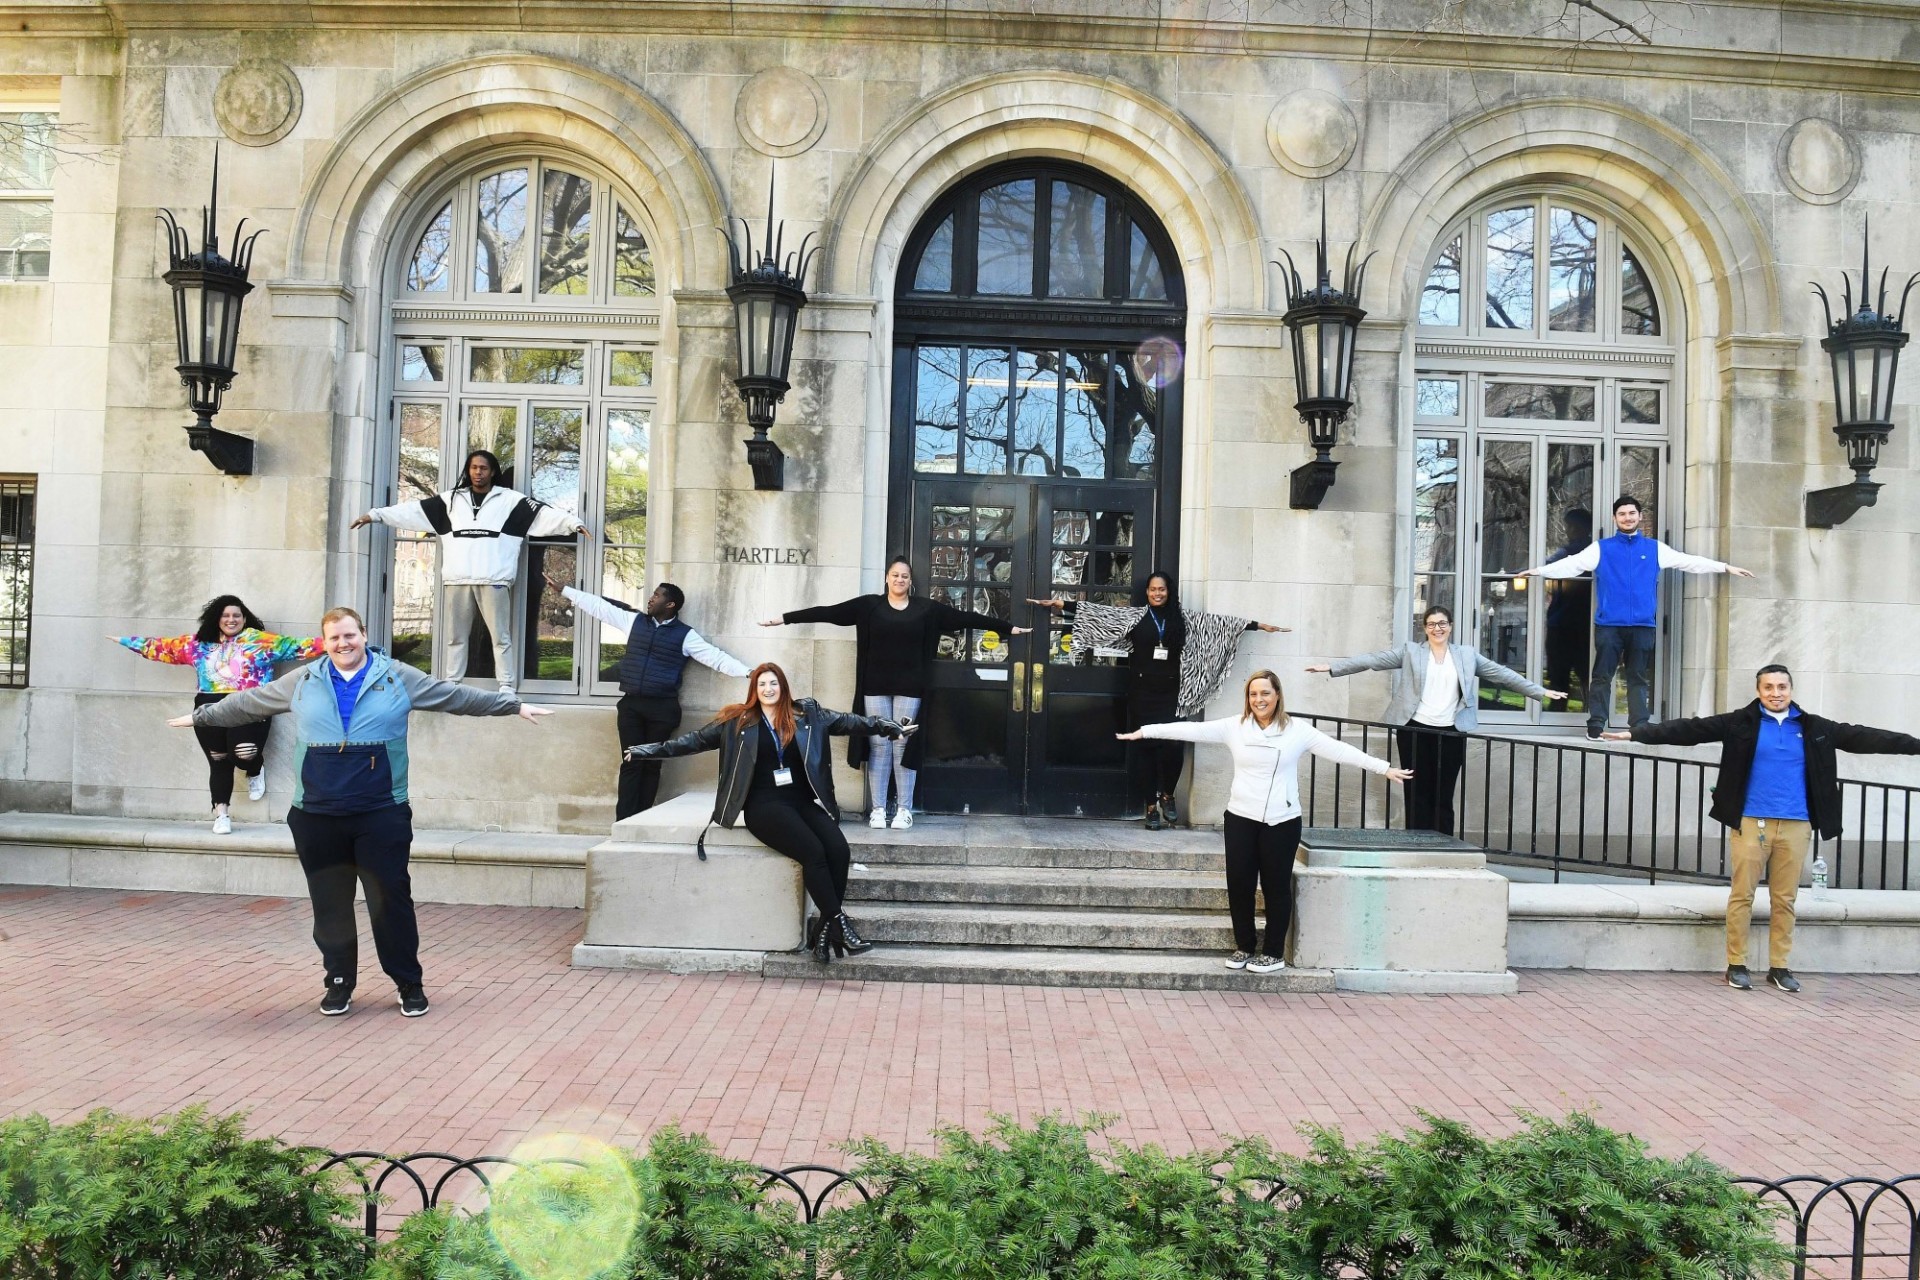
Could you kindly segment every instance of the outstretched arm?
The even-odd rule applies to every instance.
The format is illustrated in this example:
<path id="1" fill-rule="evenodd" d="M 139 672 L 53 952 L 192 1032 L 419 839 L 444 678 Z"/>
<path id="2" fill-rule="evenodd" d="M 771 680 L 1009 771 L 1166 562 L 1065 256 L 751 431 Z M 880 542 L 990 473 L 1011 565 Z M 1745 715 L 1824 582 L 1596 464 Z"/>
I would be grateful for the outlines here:
<path id="1" fill-rule="evenodd" d="M 1393 767 L 1388 761 L 1370 755 L 1348 744 L 1335 739 L 1316 728 L 1309 740 L 1307 749 L 1309 753 L 1337 764 L 1353 766 L 1403 782 L 1412 777 L 1412 771 Z"/>
<path id="2" fill-rule="evenodd" d="M 683 647 L 683 654 L 727 677 L 745 677 L 752 669 L 737 658 L 709 642 L 692 628 L 688 628 Z"/>
<path id="3" fill-rule="evenodd" d="M 324 640 L 320 637 L 296 637 L 260 632 L 255 635 L 254 642 L 263 648 L 272 662 L 277 663 L 316 658 L 324 652 Z"/>
<path id="4" fill-rule="evenodd" d="M 1644 744 L 1689 746 L 1725 740 L 1736 729 L 1743 712 L 1731 712 L 1714 716 L 1685 718 L 1657 723 L 1648 722 L 1631 729 L 1627 736 L 1632 741 Z"/>
<path id="5" fill-rule="evenodd" d="M 228 728 L 263 720 L 291 709 L 296 681 L 307 676 L 304 668 L 252 689 L 229 695 L 220 701 L 198 707 L 189 715 L 170 719 L 167 723 L 174 727 L 190 727 L 196 725 L 215 728 Z"/>
<path id="6" fill-rule="evenodd" d="M 942 601 L 932 601 L 939 630 L 946 631 L 973 629 L 990 631 L 1011 635 L 1025 634 L 1029 629 L 1016 627 L 1010 621 L 978 613 L 958 609 Z"/>
<path id="7" fill-rule="evenodd" d="M 636 745 L 627 749 L 625 753 L 627 759 L 661 759 L 687 756 L 718 749 L 730 726 L 727 722 L 716 720 L 689 733 L 661 742 Z"/>
<path id="8" fill-rule="evenodd" d="M 1329 664 L 1310 666 L 1305 669 L 1310 672 L 1324 672 L 1335 678 L 1343 677 L 1363 671 L 1392 671 L 1400 669 L 1404 661 L 1404 647 L 1394 646 L 1379 651 L 1338 659 Z"/>
<path id="9" fill-rule="evenodd" d="M 128 636 L 113 637 L 117 642 L 149 660 L 175 665 L 194 665 L 199 655 L 201 643 L 192 634 L 174 637 L 150 637 Z"/>
<path id="10" fill-rule="evenodd" d="M 373 508 L 354 520 L 349 527 L 357 528 L 370 523 L 381 523 L 396 529 L 415 532 L 437 532 L 435 525 L 426 512 L 423 501 L 411 501 L 390 506 Z"/>
<path id="11" fill-rule="evenodd" d="M 469 716 L 494 716 L 519 715 L 529 720 L 552 714 L 548 709 L 523 705 L 512 690 L 491 691 L 433 677 L 410 666 L 396 663 L 390 669 L 397 673 L 406 689 L 413 709 Z"/>
<path id="12" fill-rule="evenodd" d="M 1828 726 L 1834 737 L 1836 749 L 1855 754 L 1920 754 L 1920 738 L 1894 731 L 1829 720 Z"/>
<path id="13" fill-rule="evenodd" d="M 841 626 L 855 626 L 871 606 L 872 596 L 861 596 L 832 605 L 816 606 L 788 611 L 778 618 L 761 622 L 762 626 L 772 626 L 818 622 Z"/>
<path id="14" fill-rule="evenodd" d="M 1531 699 L 1541 701 L 1552 701 L 1566 698 L 1566 693 L 1549 690 L 1486 656 L 1476 652 L 1478 675 L 1482 681 L 1521 692 Z"/>
<path id="15" fill-rule="evenodd" d="M 1574 578 L 1594 571 L 1597 567 L 1600 555 L 1599 541 L 1594 541 L 1580 551 L 1553 561 L 1545 565 L 1523 570 L 1521 576 L 1538 576 L 1551 579 Z"/>
<path id="16" fill-rule="evenodd" d="M 1225 743 L 1240 717 L 1229 717 L 1205 722 L 1179 721 L 1145 725 L 1130 733 L 1120 733 L 1115 736 L 1121 740 L 1159 739 L 1203 743 Z"/>
<path id="17" fill-rule="evenodd" d="M 561 595 L 582 612 L 623 632 L 629 632 L 642 615 L 637 612 L 616 605 L 602 597 L 571 586 L 561 584 L 549 575 L 547 581 L 549 585 L 558 589 Z"/>
<path id="18" fill-rule="evenodd" d="M 1671 569 L 1690 574 L 1708 574 L 1723 573 L 1751 579 L 1755 576 L 1751 571 L 1720 561 L 1681 552 L 1661 542 L 1658 546 L 1658 562 L 1661 569 Z"/>

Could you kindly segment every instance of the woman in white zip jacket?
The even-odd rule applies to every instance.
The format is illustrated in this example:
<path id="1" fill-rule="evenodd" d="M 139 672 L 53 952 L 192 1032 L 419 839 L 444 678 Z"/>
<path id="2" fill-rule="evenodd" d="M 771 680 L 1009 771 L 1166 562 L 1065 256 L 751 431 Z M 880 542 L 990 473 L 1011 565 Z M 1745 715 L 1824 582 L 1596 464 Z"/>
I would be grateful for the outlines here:
<path id="1" fill-rule="evenodd" d="M 1224 962 L 1229 969 L 1269 973 L 1285 968 L 1283 951 L 1292 911 L 1293 871 L 1302 825 L 1298 788 L 1298 762 L 1306 753 L 1405 782 L 1413 774 L 1329 737 L 1311 725 L 1286 715 L 1280 683 L 1275 673 L 1261 669 L 1247 678 L 1243 714 L 1210 721 L 1151 724 L 1116 736 L 1123 740 L 1154 738 L 1226 745 L 1233 759 L 1234 773 L 1224 823 L 1226 879 L 1236 950 Z M 1256 935 L 1254 905 L 1256 889 L 1264 889 L 1267 910 L 1264 949 Z"/>
<path id="2" fill-rule="evenodd" d="M 440 547 L 440 575 L 444 593 L 443 623 L 447 632 L 446 665 L 441 678 L 458 681 L 467 673 L 469 640 L 476 611 L 484 620 L 493 645 L 496 677 L 503 692 L 516 690 L 518 675 L 512 646 L 513 596 L 524 539 L 588 533 L 587 527 L 571 513 L 495 483 L 500 473 L 498 459 L 488 450 L 472 450 L 466 460 L 460 487 L 421 500 L 372 509 L 352 521 L 351 529 L 376 522 L 398 529 L 436 534 Z"/>

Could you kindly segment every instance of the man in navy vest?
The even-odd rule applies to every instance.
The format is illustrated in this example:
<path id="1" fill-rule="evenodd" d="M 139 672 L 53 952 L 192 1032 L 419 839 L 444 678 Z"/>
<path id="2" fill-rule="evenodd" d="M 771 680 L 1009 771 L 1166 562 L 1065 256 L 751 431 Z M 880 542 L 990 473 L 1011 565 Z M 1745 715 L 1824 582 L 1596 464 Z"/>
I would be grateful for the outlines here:
<path id="1" fill-rule="evenodd" d="M 1524 575 L 1560 580 L 1593 573 L 1597 603 L 1594 620 L 1595 663 L 1588 698 L 1587 738 L 1599 741 L 1611 710 L 1614 675 L 1625 657 L 1630 727 L 1638 728 L 1651 719 L 1651 673 L 1656 645 L 1659 573 L 1667 568 L 1694 574 L 1723 573 L 1752 578 L 1752 572 L 1709 558 L 1687 555 L 1639 532 L 1642 511 L 1636 498 L 1622 495 L 1612 507 L 1617 534 L 1590 544 L 1582 551 L 1524 571 Z"/>
<path id="2" fill-rule="evenodd" d="M 623 696 L 617 705 L 617 730 L 623 754 L 619 775 L 616 816 L 623 819 L 653 806 L 659 787 L 661 761 L 626 759 L 624 752 L 633 745 L 662 742 L 672 735 L 682 717 L 679 693 L 684 667 L 690 658 L 726 676 L 745 677 L 751 668 L 709 642 L 678 617 L 686 599 L 680 587 L 663 581 L 653 592 L 641 614 L 617 603 L 572 587 L 553 583 L 579 610 L 627 634 L 626 647 L 617 672 Z"/>

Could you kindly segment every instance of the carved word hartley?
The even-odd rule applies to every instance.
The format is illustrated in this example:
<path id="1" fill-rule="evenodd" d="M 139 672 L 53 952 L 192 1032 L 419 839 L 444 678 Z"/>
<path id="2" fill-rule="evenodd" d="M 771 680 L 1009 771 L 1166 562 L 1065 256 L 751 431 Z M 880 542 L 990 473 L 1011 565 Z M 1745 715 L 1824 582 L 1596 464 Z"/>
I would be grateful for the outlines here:
<path id="1" fill-rule="evenodd" d="M 762 565 L 811 565 L 813 552 L 811 548 L 766 546 L 723 545 L 718 548 L 722 563 Z"/>

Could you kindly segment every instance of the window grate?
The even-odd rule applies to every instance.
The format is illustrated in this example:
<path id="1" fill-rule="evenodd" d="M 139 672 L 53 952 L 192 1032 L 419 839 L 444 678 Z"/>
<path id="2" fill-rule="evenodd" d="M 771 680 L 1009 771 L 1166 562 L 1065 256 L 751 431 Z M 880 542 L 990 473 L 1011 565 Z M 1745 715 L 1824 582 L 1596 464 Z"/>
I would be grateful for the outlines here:
<path id="1" fill-rule="evenodd" d="M 0 688 L 23 688 L 28 684 L 36 507 L 36 480 L 31 477 L 0 477 Z"/>

